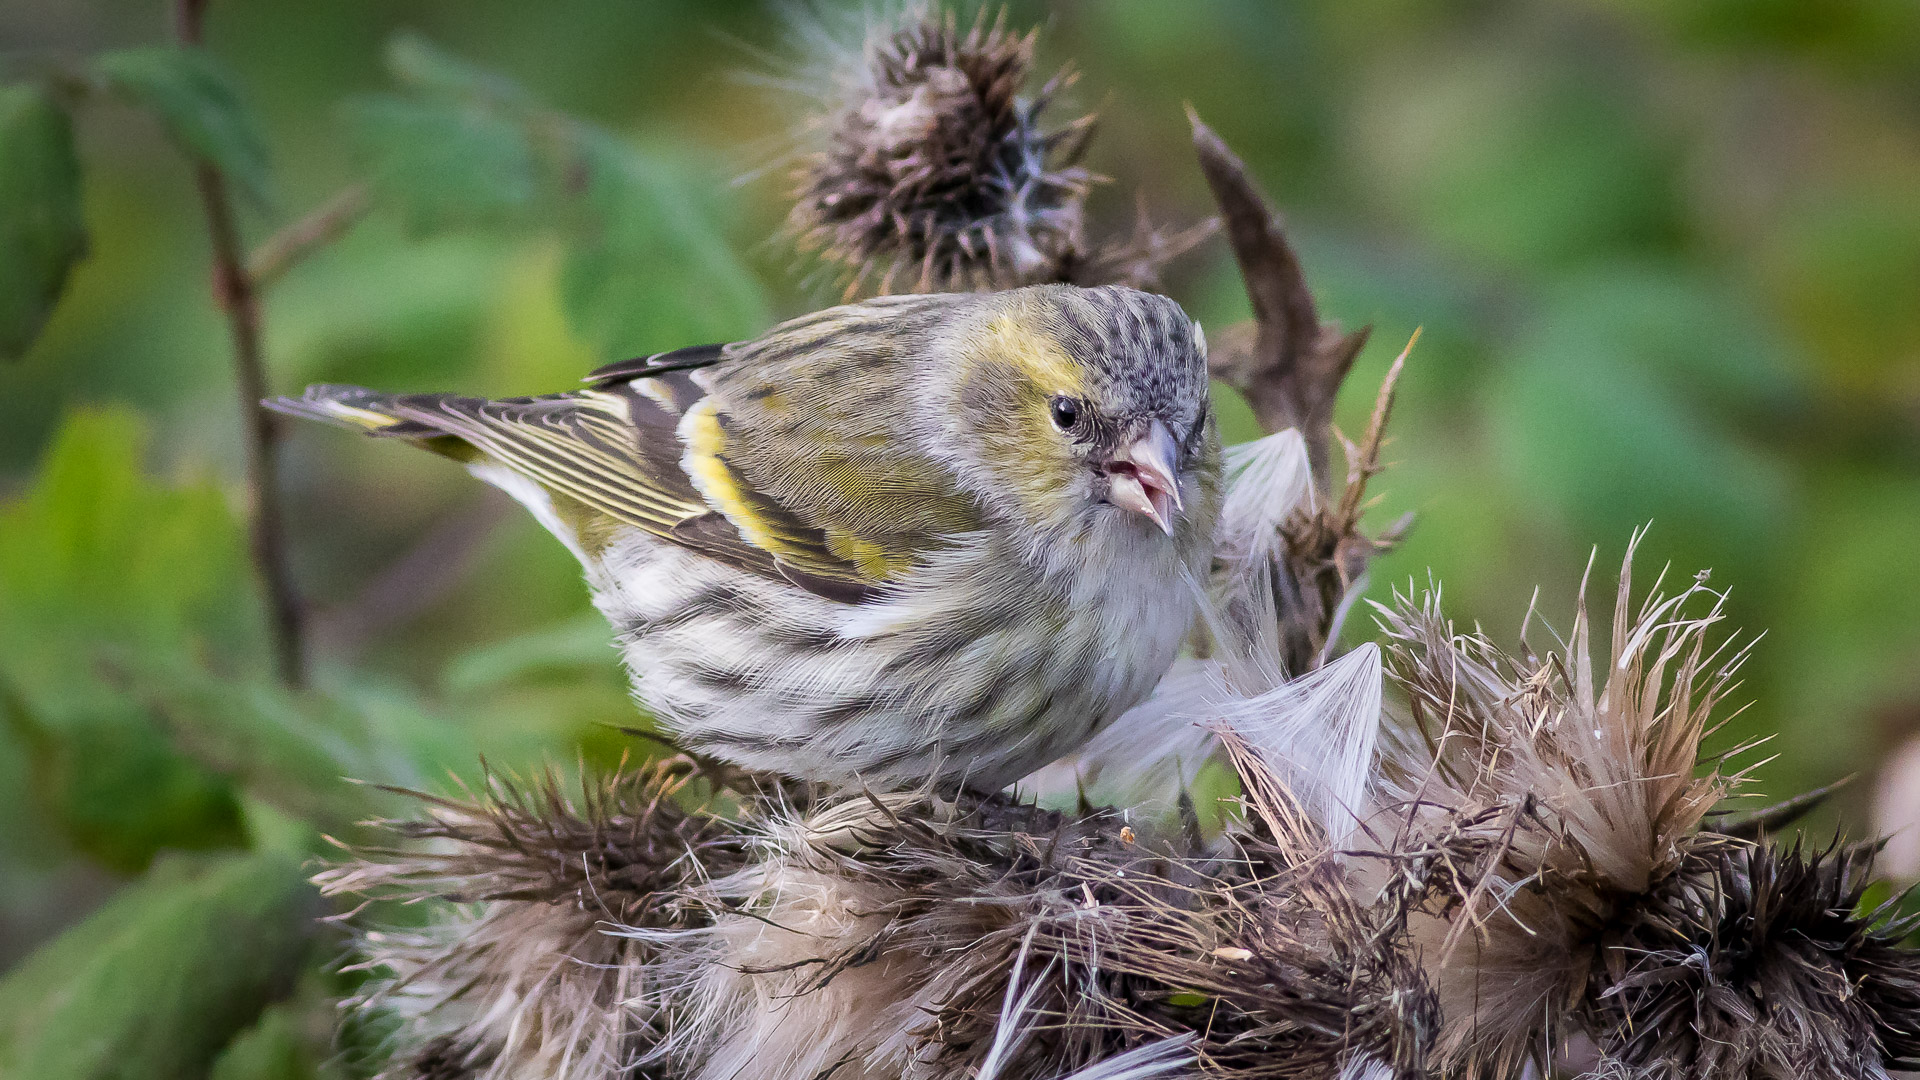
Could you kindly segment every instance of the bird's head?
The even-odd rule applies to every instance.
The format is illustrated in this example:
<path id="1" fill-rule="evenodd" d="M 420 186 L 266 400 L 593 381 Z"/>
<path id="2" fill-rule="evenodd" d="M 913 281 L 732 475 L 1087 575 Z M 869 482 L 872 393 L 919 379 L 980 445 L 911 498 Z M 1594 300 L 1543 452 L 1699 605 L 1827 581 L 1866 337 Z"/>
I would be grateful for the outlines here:
<path id="1" fill-rule="evenodd" d="M 984 297 L 950 337 L 949 442 L 964 481 L 983 502 L 1036 526 L 1080 531 L 1091 522 L 1182 537 L 1210 529 L 1220 458 L 1210 412 L 1204 339 L 1197 325 L 1170 299 L 1122 287 L 1079 288 L 1049 284 Z"/>

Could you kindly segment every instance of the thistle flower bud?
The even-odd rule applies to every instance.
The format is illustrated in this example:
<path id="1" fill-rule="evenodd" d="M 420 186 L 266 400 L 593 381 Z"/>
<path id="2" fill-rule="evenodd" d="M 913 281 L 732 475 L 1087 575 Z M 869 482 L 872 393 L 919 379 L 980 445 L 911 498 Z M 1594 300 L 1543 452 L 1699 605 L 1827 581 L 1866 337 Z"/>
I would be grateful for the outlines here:
<path id="1" fill-rule="evenodd" d="M 1030 98 L 1020 95 L 1033 69 L 1036 34 L 1010 32 L 1003 13 L 988 24 L 984 12 L 963 32 L 953 16 L 915 7 L 894 24 L 883 21 L 869 27 L 856 62 L 850 55 L 832 71 L 827 113 L 810 124 L 824 134 L 823 144 L 795 170 L 790 225 L 800 247 L 847 271 L 849 295 L 871 286 L 882 292 L 996 288 L 1063 279 L 1081 259 L 1084 199 L 1097 178 L 1079 164 L 1095 119 L 1090 115 L 1050 129 L 1041 113 L 1076 77 L 1063 69 Z"/>

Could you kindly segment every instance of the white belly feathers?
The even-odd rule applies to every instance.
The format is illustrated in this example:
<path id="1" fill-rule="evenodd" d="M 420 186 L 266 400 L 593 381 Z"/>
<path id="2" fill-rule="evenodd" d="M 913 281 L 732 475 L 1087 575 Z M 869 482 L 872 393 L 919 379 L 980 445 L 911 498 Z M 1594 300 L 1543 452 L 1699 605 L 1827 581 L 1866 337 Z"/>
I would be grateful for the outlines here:
<path id="1" fill-rule="evenodd" d="M 676 741 L 693 750 L 747 766 L 841 782 L 894 783 L 932 776 L 986 790 L 1001 787 L 1070 751 L 1100 726 L 1147 696 L 1185 637 L 1192 609 L 1164 536 L 1135 535 L 1128 522 L 1087 542 L 1114 545 L 1104 574 L 1081 573 L 1076 567 L 1035 568 L 984 536 L 966 536 L 907 576 L 893 595 L 860 605 L 841 604 L 707 558 L 634 530 L 616 540 L 589 570 L 597 605 L 614 625 L 641 702 Z"/>

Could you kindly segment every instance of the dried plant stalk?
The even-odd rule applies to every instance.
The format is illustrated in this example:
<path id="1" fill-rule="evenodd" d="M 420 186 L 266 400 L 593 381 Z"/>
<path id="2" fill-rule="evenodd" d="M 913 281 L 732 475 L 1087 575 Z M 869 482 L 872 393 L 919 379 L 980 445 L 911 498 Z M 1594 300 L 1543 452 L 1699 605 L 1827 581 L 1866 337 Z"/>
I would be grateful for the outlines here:
<path id="1" fill-rule="evenodd" d="M 1203 172 L 1217 203 L 1253 308 L 1253 325 L 1232 328 L 1217 342 L 1209 361 L 1214 375 L 1244 394 L 1264 428 L 1270 432 L 1293 428 L 1303 433 L 1317 485 L 1321 493 L 1331 493 L 1330 438 L 1334 400 L 1370 333 L 1368 327 L 1348 334 L 1336 323 L 1322 322 L 1298 256 L 1240 158 L 1189 108 L 1194 143 Z"/>

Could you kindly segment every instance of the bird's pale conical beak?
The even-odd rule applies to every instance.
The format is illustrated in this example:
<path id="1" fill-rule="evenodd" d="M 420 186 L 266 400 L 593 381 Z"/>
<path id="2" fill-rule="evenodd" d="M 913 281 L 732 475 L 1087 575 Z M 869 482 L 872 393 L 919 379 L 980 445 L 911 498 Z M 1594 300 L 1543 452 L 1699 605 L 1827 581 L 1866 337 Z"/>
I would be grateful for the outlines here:
<path id="1" fill-rule="evenodd" d="M 1163 421 L 1154 420 L 1142 435 L 1120 449 L 1107 464 L 1109 484 L 1107 500 L 1117 506 L 1146 516 L 1170 536 L 1174 530 L 1174 514 L 1182 508 L 1176 475 L 1176 443 Z"/>

